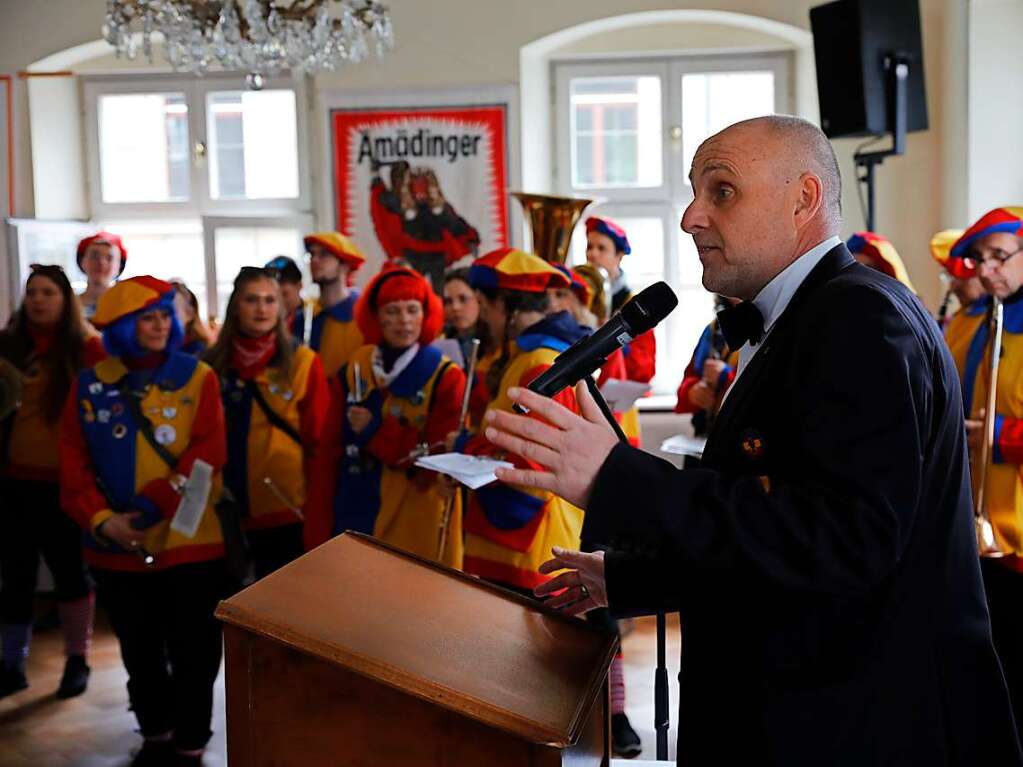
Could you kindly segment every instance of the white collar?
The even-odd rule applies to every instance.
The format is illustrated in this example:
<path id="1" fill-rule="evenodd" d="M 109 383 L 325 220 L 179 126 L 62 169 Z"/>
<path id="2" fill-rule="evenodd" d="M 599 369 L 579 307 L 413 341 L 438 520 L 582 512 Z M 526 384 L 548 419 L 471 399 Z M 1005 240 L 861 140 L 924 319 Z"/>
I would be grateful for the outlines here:
<path id="1" fill-rule="evenodd" d="M 390 371 L 385 372 L 383 368 L 382 355 L 379 346 L 374 349 L 371 362 L 375 378 L 380 386 L 388 387 L 411 363 L 420 349 L 420 345 L 415 343 L 401 354 L 395 361 Z"/>
<path id="2" fill-rule="evenodd" d="M 766 335 L 787 307 L 793 296 L 809 274 L 825 255 L 843 242 L 838 236 L 832 236 L 814 247 L 796 259 L 777 275 L 758 293 L 753 302 L 761 312 L 764 322 L 764 334 Z"/>

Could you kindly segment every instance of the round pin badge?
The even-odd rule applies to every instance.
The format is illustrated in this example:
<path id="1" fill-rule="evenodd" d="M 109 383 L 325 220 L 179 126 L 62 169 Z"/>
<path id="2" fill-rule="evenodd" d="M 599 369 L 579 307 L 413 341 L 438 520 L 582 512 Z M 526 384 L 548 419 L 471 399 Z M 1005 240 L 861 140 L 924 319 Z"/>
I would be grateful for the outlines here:
<path id="1" fill-rule="evenodd" d="M 115 439 L 121 439 L 126 436 L 127 432 L 127 428 L 124 424 L 118 423 L 113 427 L 112 434 Z"/>
<path id="2" fill-rule="evenodd" d="M 163 417 L 167 419 L 172 419 L 176 416 L 177 412 L 175 407 L 168 406 L 163 408 L 162 413 Z"/>
<path id="3" fill-rule="evenodd" d="M 174 427 L 168 424 L 162 424 L 154 429 L 154 436 L 157 442 L 162 445 L 167 445 L 173 443 L 176 439 L 176 431 Z"/>

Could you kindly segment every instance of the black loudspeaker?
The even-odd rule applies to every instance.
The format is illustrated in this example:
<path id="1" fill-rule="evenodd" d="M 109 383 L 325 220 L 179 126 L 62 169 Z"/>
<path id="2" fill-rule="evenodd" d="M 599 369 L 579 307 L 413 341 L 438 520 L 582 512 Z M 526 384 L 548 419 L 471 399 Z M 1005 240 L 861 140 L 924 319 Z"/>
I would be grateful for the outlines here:
<path id="1" fill-rule="evenodd" d="M 928 128 L 922 43 L 918 0 L 839 0 L 810 9 L 810 19 L 814 43 L 821 122 L 822 129 L 828 137 L 879 135 L 894 130 L 892 75 L 889 70 L 896 55 L 908 65 L 906 112 L 908 131 L 922 131 Z"/>

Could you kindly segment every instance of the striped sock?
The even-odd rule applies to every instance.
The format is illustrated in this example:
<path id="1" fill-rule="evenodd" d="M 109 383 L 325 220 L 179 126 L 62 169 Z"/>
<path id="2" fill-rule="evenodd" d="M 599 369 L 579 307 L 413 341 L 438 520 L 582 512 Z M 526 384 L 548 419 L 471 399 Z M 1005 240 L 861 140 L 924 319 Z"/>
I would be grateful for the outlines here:
<path id="1" fill-rule="evenodd" d="M 69 657 L 74 655 L 87 656 L 90 648 L 92 635 L 95 599 L 93 592 L 88 595 L 72 601 L 59 603 L 58 607 L 62 629 L 65 637 L 65 655 Z"/>
<path id="2" fill-rule="evenodd" d="M 28 655 L 32 629 L 31 624 L 3 624 L 0 628 L 0 644 L 2 644 L 2 654 L 0 654 L 3 664 L 9 668 L 24 671 L 25 666 Z"/>
<path id="3" fill-rule="evenodd" d="M 622 654 L 620 651 L 613 660 L 610 669 L 610 678 L 609 678 L 611 702 L 611 714 L 621 714 L 625 712 L 625 689 L 623 659 Z"/>

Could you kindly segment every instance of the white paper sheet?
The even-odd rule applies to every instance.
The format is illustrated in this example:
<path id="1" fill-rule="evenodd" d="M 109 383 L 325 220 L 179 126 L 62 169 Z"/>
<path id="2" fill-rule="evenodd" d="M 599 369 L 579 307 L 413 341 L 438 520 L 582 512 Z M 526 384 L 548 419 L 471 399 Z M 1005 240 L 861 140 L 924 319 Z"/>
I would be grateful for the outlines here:
<path id="1" fill-rule="evenodd" d="M 679 434 L 663 441 L 660 447 L 661 451 L 669 454 L 694 456 L 698 458 L 702 457 L 703 452 L 706 444 L 706 439 L 701 437 L 694 437 L 683 434 Z"/>
<path id="2" fill-rule="evenodd" d="M 171 529 L 189 538 L 194 538 L 204 514 L 212 485 L 213 470 L 211 465 L 198 458 L 193 464 L 191 475 L 184 486 L 181 500 L 170 525 Z"/>
<path id="3" fill-rule="evenodd" d="M 448 475 L 471 489 L 476 489 L 497 480 L 495 469 L 500 468 L 514 468 L 511 463 L 485 457 L 471 456 L 458 453 L 447 453 L 438 455 L 424 456 L 415 461 L 416 466 Z"/>
<path id="4" fill-rule="evenodd" d="M 599 389 L 613 411 L 618 412 L 624 412 L 632 408 L 638 399 L 644 396 L 651 391 L 651 386 L 645 383 L 616 379 L 610 379 Z"/>

